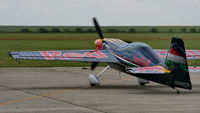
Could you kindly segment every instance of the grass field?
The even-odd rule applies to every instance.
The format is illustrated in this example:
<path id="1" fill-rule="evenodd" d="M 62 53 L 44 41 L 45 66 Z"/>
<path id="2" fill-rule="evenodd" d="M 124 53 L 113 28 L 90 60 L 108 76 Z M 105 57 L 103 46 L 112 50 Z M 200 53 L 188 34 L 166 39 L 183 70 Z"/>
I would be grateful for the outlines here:
<path id="1" fill-rule="evenodd" d="M 95 33 L 0 33 L 0 40 L 94 40 L 98 38 L 98 35 Z M 163 40 L 167 39 L 167 40 L 174 36 L 179 37 L 186 39 L 190 39 L 195 40 L 193 39 L 200 40 L 200 33 L 104 33 L 105 37 L 112 38 L 117 38 L 131 40 L 147 40 L 151 39 L 158 40 Z"/>
<path id="2" fill-rule="evenodd" d="M 15 43 L 18 42 L 20 43 L 20 50 L 23 51 L 27 51 L 48 50 L 69 50 L 90 49 L 94 49 L 94 40 L 98 38 L 97 34 L 93 33 L 88 34 L 84 33 L 80 34 L 73 34 L 71 33 L 67 34 L 63 33 L 57 34 L 51 33 L 53 34 L 47 33 L 40 34 L 38 33 L 3 33 L 1 34 L 0 35 L 0 67 L 33 67 L 62 66 L 62 67 L 67 66 L 87 66 L 91 64 L 89 63 L 79 62 L 57 61 L 47 61 L 25 60 L 21 60 L 20 64 L 15 61 L 15 60 L 8 56 L 8 52 L 11 51 L 17 51 L 17 49 L 15 49 Z M 168 49 L 169 47 L 170 39 L 172 36 L 183 37 L 185 40 L 185 44 L 187 49 L 200 49 L 200 33 L 136 33 L 132 34 L 126 33 L 113 34 L 109 33 L 111 34 L 105 34 L 105 37 L 111 37 L 118 38 L 126 40 L 135 41 L 141 41 L 146 43 L 156 49 Z M 190 65 L 200 65 L 200 61 L 192 61 L 191 60 Z"/>

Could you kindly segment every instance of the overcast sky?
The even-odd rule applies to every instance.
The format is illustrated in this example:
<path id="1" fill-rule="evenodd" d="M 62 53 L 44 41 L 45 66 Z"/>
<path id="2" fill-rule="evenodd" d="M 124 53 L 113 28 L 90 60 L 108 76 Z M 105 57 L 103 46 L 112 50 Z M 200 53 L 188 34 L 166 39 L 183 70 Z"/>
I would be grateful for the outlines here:
<path id="1" fill-rule="evenodd" d="M 200 26 L 200 0 L 0 0 L 0 25 L 54 25 L 69 26 L 67 25 L 73 26 L 75 25 L 80 26 L 84 25 L 85 26 L 92 26 L 92 20 L 91 22 L 92 17 L 97 17 L 99 21 L 102 26 L 126 26 L 143 25 L 141 26 L 156 25 L 191 25 Z"/>

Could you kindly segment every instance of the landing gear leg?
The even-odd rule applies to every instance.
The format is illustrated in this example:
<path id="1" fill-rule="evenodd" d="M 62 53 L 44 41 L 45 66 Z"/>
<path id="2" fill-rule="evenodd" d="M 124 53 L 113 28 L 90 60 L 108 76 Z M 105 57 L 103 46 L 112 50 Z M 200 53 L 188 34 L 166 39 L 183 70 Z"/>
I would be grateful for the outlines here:
<path id="1" fill-rule="evenodd" d="M 107 66 L 106 68 L 101 71 L 98 75 L 92 75 L 94 74 L 89 75 L 88 79 L 90 84 L 90 86 L 95 86 L 100 85 L 100 80 L 99 79 L 102 73 L 106 71 L 106 70 L 110 68 L 110 66 Z"/>

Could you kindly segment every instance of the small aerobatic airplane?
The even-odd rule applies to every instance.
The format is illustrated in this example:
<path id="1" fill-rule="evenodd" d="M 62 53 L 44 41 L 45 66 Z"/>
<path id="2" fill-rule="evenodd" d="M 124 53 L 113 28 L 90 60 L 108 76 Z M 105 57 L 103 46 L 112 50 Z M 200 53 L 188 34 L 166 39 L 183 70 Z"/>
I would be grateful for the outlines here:
<path id="1" fill-rule="evenodd" d="M 94 50 L 73 50 L 51 51 L 47 51 L 13 52 L 8 53 L 15 59 L 19 59 L 42 60 L 54 60 L 75 61 L 92 62 L 91 69 L 93 71 L 99 62 L 104 62 L 109 65 L 104 69 L 97 75 L 89 75 L 89 81 L 91 86 L 100 85 L 100 79 L 99 79 L 103 72 L 110 68 L 116 69 L 117 70 L 128 74 L 137 77 L 140 85 L 145 85 L 151 81 L 169 86 L 177 91 L 177 95 L 180 91 L 175 88 L 179 88 L 187 89 L 192 90 L 192 85 L 190 80 L 189 71 L 200 71 L 200 67 L 188 67 L 187 60 L 191 60 L 200 59 L 200 50 L 189 50 L 185 51 L 184 43 L 182 39 L 174 37 L 172 38 L 169 50 L 154 50 L 148 45 L 144 43 L 140 42 L 132 42 L 132 43 L 124 41 L 118 39 L 108 38 L 104 38 L 102 31 L 96 19 L 92 18 L 97 32 L 100 38 L 95 41 L 96 49 Z"/>

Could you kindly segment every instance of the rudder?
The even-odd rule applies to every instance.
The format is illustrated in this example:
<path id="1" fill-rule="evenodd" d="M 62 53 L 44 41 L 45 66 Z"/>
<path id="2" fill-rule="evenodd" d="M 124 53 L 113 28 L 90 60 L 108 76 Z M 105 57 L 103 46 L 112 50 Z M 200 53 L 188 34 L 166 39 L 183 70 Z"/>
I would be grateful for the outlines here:
<path id="1" fill-rule="evenodd" d="M 172 70 L 172 82 L 171 87 L 175 88 L 176 87 L 187 89 L 192 89 L 192 85 L 190 80 L 190 76 L 189 74 L 187 61 L 185 49 L 184 43 L 182 39 L 173 37 L 171 41 L 170 48 L 167 55 L 165 60 L 165 64 Z"/>

